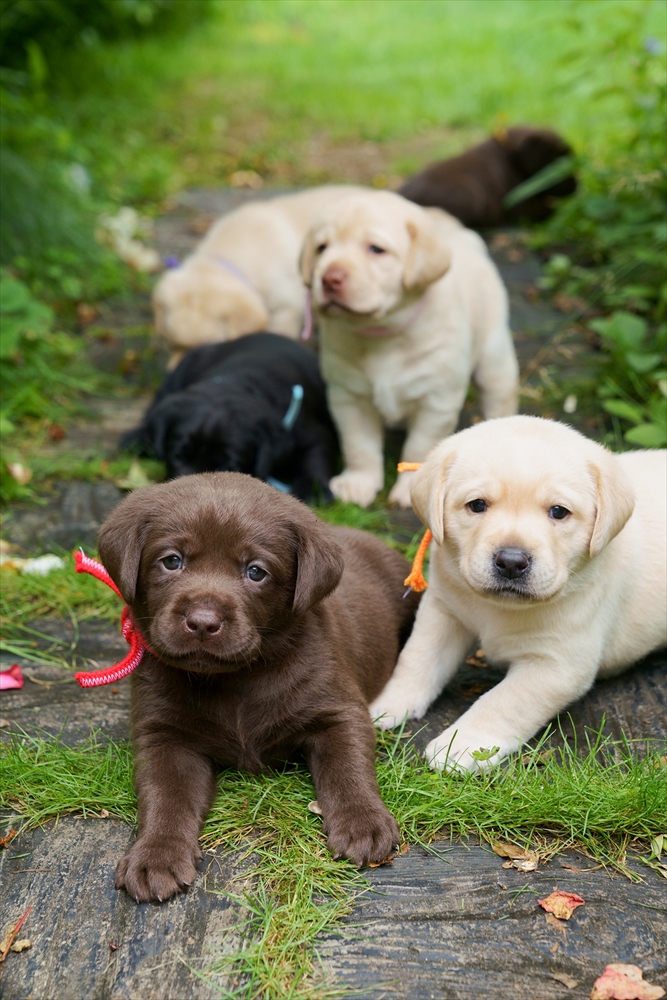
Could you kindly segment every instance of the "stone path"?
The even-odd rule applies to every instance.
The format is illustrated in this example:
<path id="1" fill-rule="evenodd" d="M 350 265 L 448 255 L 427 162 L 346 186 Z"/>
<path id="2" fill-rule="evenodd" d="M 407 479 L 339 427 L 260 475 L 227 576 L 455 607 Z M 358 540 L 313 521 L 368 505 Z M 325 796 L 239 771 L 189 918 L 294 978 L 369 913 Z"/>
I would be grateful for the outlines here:
<path id="1" fill-rule="evenodd" d="M 667 894 L 655 875 L 642 870 L 639 884 L 597 868 L 581 854 L 563 854 L 532 874 L 503 869 L 500 858 L 476 844 L 440 842 L 432 854 L 414 846 L 391 867 L 368 872 L 369 890 L 348 920 L 345 934 L 327 934 L 317 943 L 326 976 L 369 1000 L 483 1000 L 548 1000 L 567 997 L 586 998 L 607 961 L 639 964 L 647 980 L 667 986 Z M 113 888 L 113 868 L 134 834 L 118 820 L 70 818 L 20 836 L 0 855 L 1 928 L 33 906 L 25 932 L 34 942 L 30 951 L 10 955 L 0 971 L 0 995 L 8 1000 L 208 1000 L 234 990 L 239 984 L 228 974 L 198 976 L 216 956 L 239 949 L 243 913 L 223 892 L 239 892 L 240 858 L 219 852 L 208 853 L 191 892 L 162 906 L 137 906 Z M 558 371 L 560 380 L 591 368 L 596 356 L 576 325 L 535 297 L 538 263 L 509 233 L 498 233 L 490 244 L 511 293 L 513 323 L 526 387 L 523 410 L 545 413 L 544 388 Z M 26 687 L 3 697 L 1 714 L 10 720 L 10 731 L 57 734 L 72 745 L 86 738 L 91 726 L 115 740 L 128 738 L 129 681 L 98 690 L 81 691 L 66 670 L 26 663 Z M 598 684 L 561 722 L 566 733 L 604 726 L 611 735 L 664 739 L 667 704 L 664 654 L 657 654 L 624 676 Z M 5 534 L 34 551 L 52 546 L 93 545 L 96 529 L 121 495 L 113 484 L 57 483 L 40 511 L 15 509 Z M 148 299 L 132 306 L 108 305 L 99 320 L 111 330 L 110 339 L 96 344 L 97 362 L 113 371 L 125 364 L 128 350 L 141 358 L 140 374 L 130 365 L 126 382 L 150 383 L 163 359 L 138 336 L 124 332 L 149 320 Z M 248 198 L 246 192 L 185 192 L 157 224 L 156 240 L 161 252 L 183 255 L 195 244 L 209 219 Z M 64 444 L 112 457 L 119 432 L 136 423 L 150 396 L 96 401 L 94 419 L 72 427 Z M 460 714 L 501 675 L 487 667 L 468 666 L 428 714 L 425 729 L 415 737 L 421 746 Z M 127 650 L 115 626 L 83 622 L 72 656 L 106 666 Z M 587 901 L 563 930 L 550 925 L 534 902 L 557 886 L 580 893 Z M 75 642 L 71 623 L 41 622 L 39 628 L 66 642 Z M 410 535 L 418 527 L 409 515 L 390 514 L 397 533 Z M 586 422 L 585 407 L 568 419 L 594 435 L 595 422 Z M 553 974 L 573 977 L 579 984 L 571 989 Z"/>

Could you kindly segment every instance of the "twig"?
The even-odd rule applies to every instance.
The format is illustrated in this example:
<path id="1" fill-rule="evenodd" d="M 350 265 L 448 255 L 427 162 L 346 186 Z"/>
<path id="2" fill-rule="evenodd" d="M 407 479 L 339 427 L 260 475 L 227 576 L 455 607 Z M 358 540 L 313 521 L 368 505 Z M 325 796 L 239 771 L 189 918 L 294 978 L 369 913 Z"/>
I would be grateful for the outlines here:
<path id="1" fill-rule="evenodd" d="M 5 949 L 0 957 L 0 963 L 4 962 L 19 931 L 23 925 L 33 907 L 31 905 L 17 922 L 13 929 L 5 940 L 7 942 Z"/>

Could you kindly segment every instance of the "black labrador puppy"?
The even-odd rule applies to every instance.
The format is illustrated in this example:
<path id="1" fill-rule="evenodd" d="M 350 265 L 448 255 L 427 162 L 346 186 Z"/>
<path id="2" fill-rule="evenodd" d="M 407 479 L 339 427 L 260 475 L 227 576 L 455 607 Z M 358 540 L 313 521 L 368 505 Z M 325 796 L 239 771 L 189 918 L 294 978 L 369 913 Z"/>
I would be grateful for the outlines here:
<path id="1" fill-rule="evenodd" d="M 255 333 L 227 342 L 202 346 L 189 351 L 162 383 L 140 426 L 122 437 L 120 446 L 136 453 L 156 457 L 166 462 L 168 479 L 201 472 L 232 471 L 246 473 L 291 491 L 302 500 L 310 501 L 314 494 L 324 500 L 332 500 L 329 481 L 336 469 L 339 451 L 336 431 L 327 407 L 325 390 L 316 356 L 302 345 L 274 333 Z"/>

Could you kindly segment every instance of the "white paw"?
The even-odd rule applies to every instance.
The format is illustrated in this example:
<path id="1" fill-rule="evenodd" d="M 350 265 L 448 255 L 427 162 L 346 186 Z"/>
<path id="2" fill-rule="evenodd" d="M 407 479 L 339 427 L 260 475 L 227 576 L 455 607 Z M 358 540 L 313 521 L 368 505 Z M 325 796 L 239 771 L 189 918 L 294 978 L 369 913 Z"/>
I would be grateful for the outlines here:
<path id="1" fill-rule="evenodd" d="M 412 503 L 410 489 L 414 476 L 414 472 L 404 472 L 399 474 L 397 479 L 389 494 L 388 499 L 390 503 L 396 504 L 403 508 L 412 508 Z"/>
<path id="2" fill-rule="evenodd" d="M 368 506 L 373 500 L 382 486 L 382 481 L 378 481 L 374 475 L 363 472 L 353 471 L 345 471 L 330 481 L 330 488 L 334 495 L 343 501 L 349 503 L 354 503 L 362 507 Z"/>
<path id="3" fill-rule="evenodd" d="M 518 747 L 510 744 L 492 733 L 463 729 L 455 723 L 444 731 L 427 745 L 424 755 L 432 769 L 442 770 L 475 772 L 489 769 Z"/>
<path id="4" fill-rule="evenodd" d="M 395 728 L 408 719 L 422 718 L 428 707 L 428 702 L 417 701 L 414 697 L 414 691 L 410 692 L 400 689 L 398 685 L 392 685 L 390 681 L 388 686 L 381 693 L 369 706 L 369 711 L 376 727 L 384 730 Z"/>

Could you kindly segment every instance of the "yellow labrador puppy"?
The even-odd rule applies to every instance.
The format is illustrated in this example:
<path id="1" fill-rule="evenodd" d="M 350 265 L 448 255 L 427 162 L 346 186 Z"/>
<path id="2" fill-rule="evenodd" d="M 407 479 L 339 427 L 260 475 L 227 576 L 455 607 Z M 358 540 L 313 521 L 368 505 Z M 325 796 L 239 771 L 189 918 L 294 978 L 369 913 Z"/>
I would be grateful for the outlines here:
<path id="1" fill-rule="evenodd" d="M 314 213 L 349 193 L 354 187 L 332 185 L 249 203 L 225 215 L 216 222 L 197 248 L 180 266 L 164 273 L 155 287 L 153 300 L 156 328 L 171 349 L 170 367 L 174 366 L 186 350 L 199 345 L 230 340 L 245 334 L 266 330 L 298 339 L 304 324 L 305 292 L 298 268 L 299 252 Z"/>
<path id="2" fill-rule="evenodd" d="M 340 498 L 366 507 L 383 485 L 383 426 L 407 420 L 408 432 L 402 456 L 404 461 L 421 462 L 438 440 L 454 431 L 472 375 L 480 391 L 484 416 L 499 417 L 517 412 L 518 366 L 510 332 L 507 293 L 481 238 L 440 209 L 424 209 L 391 192 L 366 190 L 337 201 L 319 214 L 308 234 L 301 257 L 301 270 L 319 317 L 322 371 L 327 385 L 331 411 L 340 432 L 345 463 L 344 471 L 331 481 L 331 490 Z M 409 507 L 411 472 L 401 473 L 390 495 L 390 501 Z"/>
<path id="3" fill-rule="evenodd" d="M 433 533 L 429 588 L 422 599 L 414 628 L 388 684 L 369 709 L 381 728 L 391 728 L 405 718 L 420 718 L 456 672 L 466 653 L 478 638 L 491 662 L 507 668 L 507 676 L 426 747 L 432 767 L 482 768 L 517 750 L 557 713 L 586 692 L 598 677 L 613 676 L 667 641 L 666 451 L 639 451 L 615 455 L 565 425 L 536 417 L 516 416 L 473 426 L 440 443 L 415 475 L 412 492 L 414 508 Z"/>

